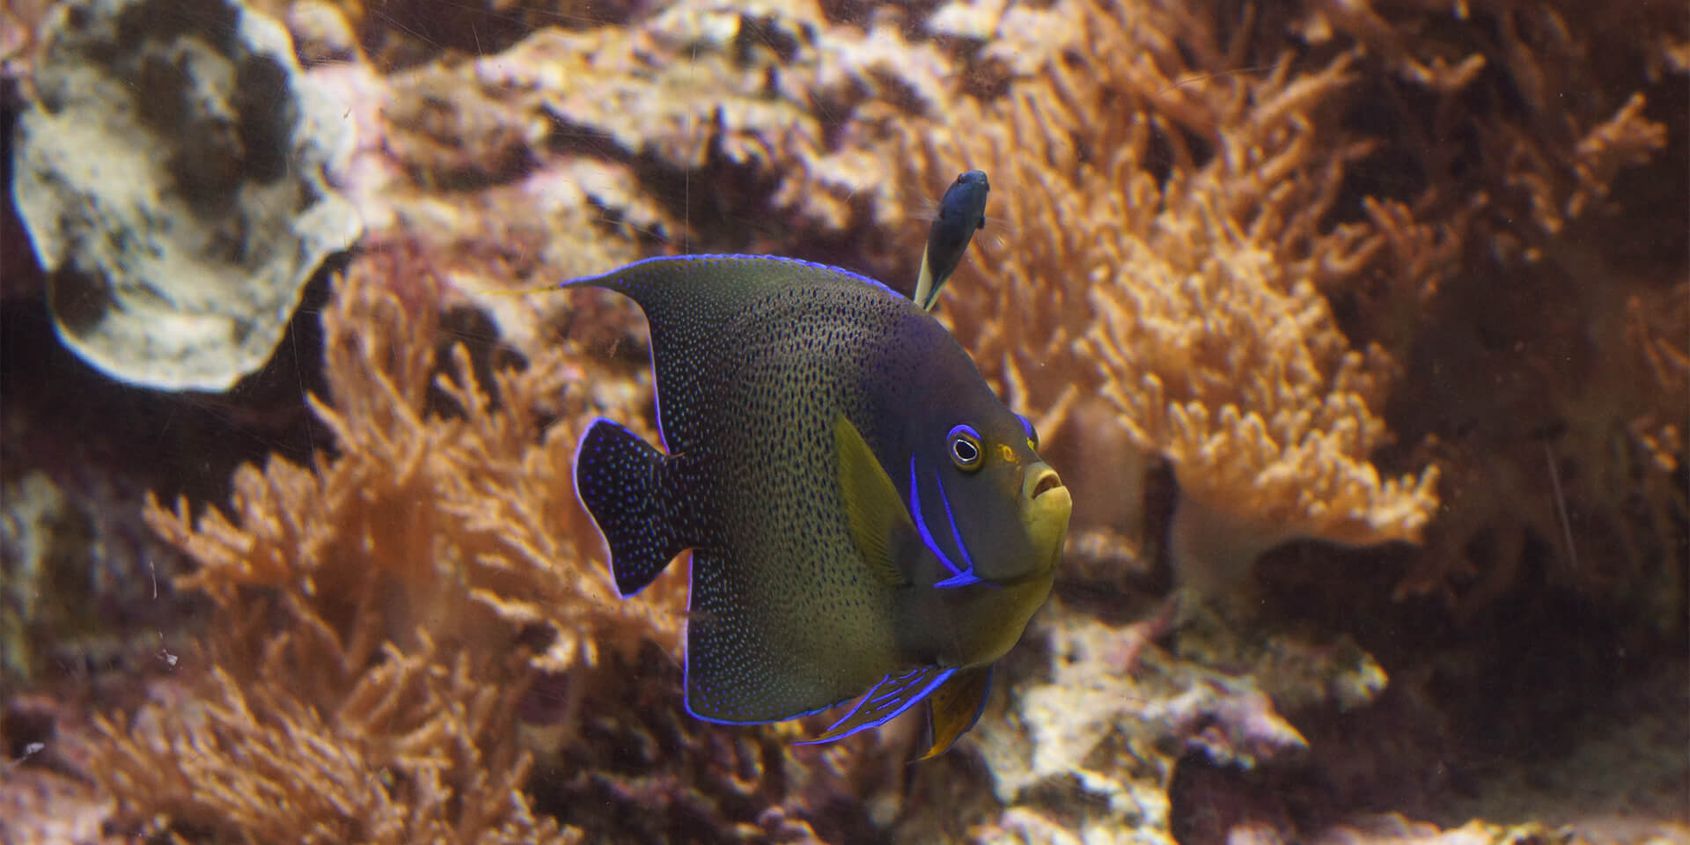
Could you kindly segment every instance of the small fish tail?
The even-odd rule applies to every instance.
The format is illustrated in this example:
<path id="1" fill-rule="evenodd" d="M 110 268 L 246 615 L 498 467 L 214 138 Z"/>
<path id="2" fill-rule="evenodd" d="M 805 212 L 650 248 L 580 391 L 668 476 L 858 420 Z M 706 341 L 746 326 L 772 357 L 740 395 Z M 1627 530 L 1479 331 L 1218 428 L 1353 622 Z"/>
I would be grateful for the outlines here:
<path id="1" fill-rule="evenodd" d="M 574 473 L 577 495 L 590 514 L 608 546 L 614 583 L 622 597 L 631 597 L 649 585 L 690 542 L 682 535 L 670 480 L 670 458 L 618 423 L 600 418 L 589 427 L 577 448 Z"/>

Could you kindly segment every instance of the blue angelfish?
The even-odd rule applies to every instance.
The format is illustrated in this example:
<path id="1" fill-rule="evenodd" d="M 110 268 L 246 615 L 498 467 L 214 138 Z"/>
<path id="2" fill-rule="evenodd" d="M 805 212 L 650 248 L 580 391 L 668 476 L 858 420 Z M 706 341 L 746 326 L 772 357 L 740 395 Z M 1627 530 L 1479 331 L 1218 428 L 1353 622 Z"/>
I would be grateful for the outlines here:
<path id="1" fill-rule="evenodd" d="M 925 701 L 932 730 L 926 757 L 941 752 L 971 727 L 986 701 L 991 664 L 1009 650 L 1048 596 L 1069 520 L 1071 498 L 1054 470 L 1039 458 L 1034 428 L 999 401 L 955 339 L 919 306 L 879 282 L 836 268 L 785 258 L 723 255 L 649 259 L 562 287 L 600 287 L 624 294 L 640 304 L 649 322 L 661 450 L 611 420 L 595 420 L 578 446 L 574 484 L 608 546 L 615 585 L 624 598 L 640 592 L 684 550 L 692 550 L 685 651 L 685 705 L 697 718 L 731 725 L 787 720 L 858 700 L 816 743 L 880 725 Z"/>

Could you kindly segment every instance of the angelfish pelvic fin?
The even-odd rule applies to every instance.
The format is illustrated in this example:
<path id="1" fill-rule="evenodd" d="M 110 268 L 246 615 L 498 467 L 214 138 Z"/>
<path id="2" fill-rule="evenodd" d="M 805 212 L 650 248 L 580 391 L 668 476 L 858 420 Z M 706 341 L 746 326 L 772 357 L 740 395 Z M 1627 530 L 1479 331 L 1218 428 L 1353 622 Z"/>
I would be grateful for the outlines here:
<path id="1" fill-rule="evenodd" d="M 983 711 L 989 697 L 992 667 L 988 665 L 958 671 L 951 680 L 933 693 L 928 699 L 928 725 L 929 747 L 917 760 L 927 760 L 944 753 L 964 734 L 975 725 Z"/>
<path id="2" fill-rule="evenodd" d="M 897 676 L 888 675 L 867 692 L 847 714 L 822 734 L 796 744 L 805 745 L 818 744 L 839 740 L 864 730 L 877 727 L 900 715 L 945 684 L 957 670 L 930 665 L 915 668 Z"/>
<path id="3" fill-rule="evenodd" d="M 897 550 L 915 536 L 915 528 L 892 481 L 857 428 L 843 413 L 835 421 L 834 436 L 838 465 L 839 481 L 851 535 L 860 554 L 875 579 L 889 586 L 903 586 L 909 582 L 896 564 Z"/>

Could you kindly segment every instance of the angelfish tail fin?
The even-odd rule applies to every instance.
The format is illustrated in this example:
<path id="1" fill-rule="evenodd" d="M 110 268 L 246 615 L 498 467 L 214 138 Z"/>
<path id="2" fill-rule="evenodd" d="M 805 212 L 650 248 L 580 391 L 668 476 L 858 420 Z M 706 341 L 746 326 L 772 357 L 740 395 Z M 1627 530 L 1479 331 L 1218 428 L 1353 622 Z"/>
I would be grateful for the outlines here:
<path id="1" fill-rule="evenodd" d="M 655 579 L 680 552 L 692 545 L 684 535 L 670 465 L 673 460 L 613 420 L 599 419 L 588 428 L 577 449 L 574 470 L 576 492 L 607 543 L 616 590 L 624 597 L 633 596 Z"/>

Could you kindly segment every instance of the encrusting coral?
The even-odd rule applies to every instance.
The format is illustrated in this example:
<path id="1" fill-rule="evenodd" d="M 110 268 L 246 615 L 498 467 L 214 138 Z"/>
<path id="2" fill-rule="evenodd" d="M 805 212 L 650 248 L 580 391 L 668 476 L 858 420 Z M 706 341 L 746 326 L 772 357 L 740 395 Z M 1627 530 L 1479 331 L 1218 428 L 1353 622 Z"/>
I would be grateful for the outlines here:
<path id="1" fill-rule="evenodd" d="M 49 271 L 49 303 L 62 341 L 90 364 L 121 380 L 162 389 L 224 391 L 265 364 L 281 340 L 304 287 L 325 258 L 348 247 L 362 231 L 359 216 L 324 180 L 324 168 L 343 153 L 348 136 L 334 106 L 299 68 L 287 33 L 277 22 L 232 2 L 81 0 L 59 5 L 43 24 L 46 36 L 32 80 L 36 98 L 18 122 L 13 197 L 41 265 Z"/>

